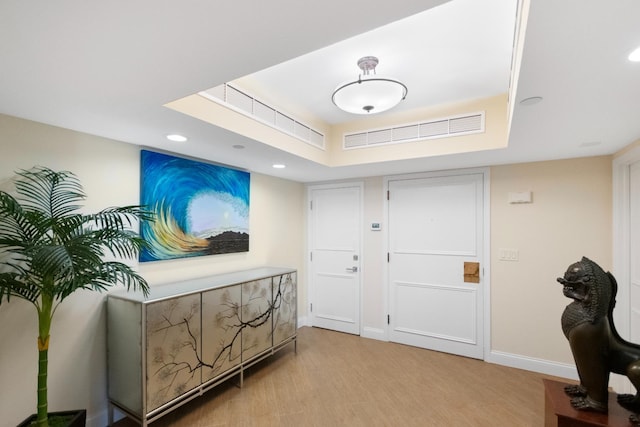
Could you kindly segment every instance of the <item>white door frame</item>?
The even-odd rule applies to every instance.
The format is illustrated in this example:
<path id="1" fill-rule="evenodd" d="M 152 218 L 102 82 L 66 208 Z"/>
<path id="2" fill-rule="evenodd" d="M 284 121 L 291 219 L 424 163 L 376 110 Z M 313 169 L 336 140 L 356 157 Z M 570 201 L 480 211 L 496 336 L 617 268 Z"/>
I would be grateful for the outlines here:
<path id="1" fill-rule="evenodd" d="M 614 320 L 618 331 L 623 338 L 628 339 L 630 331 L 630 319 L 629 282 L 630 260 L 629 256 L 630 246 L 630 218 L 629 214 L 630 204 L 630 165 L 640 160 L 640 147 L 638 147 L 613 160 L 612 166 L 613 180 L 613 273 L 619 285 L 618 290 L 616 308 L 614 312 Z"/>
<path id="2" fill-rule="evenodd" d="M 383 180 L 383 198 L 384 202 L 383 221 L 387 226 L 383 227 L 384 231 L 384 252 L 389 254 L 389 227 L 387 190 L 390 180 L 447 177 L 474 174 L 483 174 L 483 180 L 483 267 L 483 296 L 484 300 L 483 309 L 483 360 L 487 359 L 490 353 L 491 334 L 490 283 L 491 274 L 490 231 L 490 168 L 473 168 L 432 172 L 385 176 Z M 390 309 L 389 300 L 390 285 L 389 280 L 389 265 L 387 261 L 383 267 L 385 291 L 384 295 L 385 319 Z M 389 341 L 390 332 L 389 325 L 385 320 L 385 340 Z"/>
<path id="3" fill-rule="evenodd" d="M 312 227 L 310 211 L 311 195 L 313 190 L 336 189 L 350 187 L 359 187 L 360 191 L 360 223 L 361 227 L 358 234 L 358 243 L 360 248 L 359 255 L 359 264 L 361 268 L 358 278 L 358 282 L 359 298 L 357 303 L 359 304 L 359 328 L 358 335 L 362 337 L 363 321 L 362 298 L 363 298 L 362 267 L 364 264 L 363 230 L 364 222 L 364 181 L 347 181 L 347 182 L 313 185 L 307 185 L 307 189 L 305 207 L 307 222 L 307 235 L 305 263 L 307 282 L 306 290 L 307 300 L 307 313 L 305 325 L 312 326 L 312 317 L 310 311 L 309 301 L 311 296 L 312 278 L 311 254 L 312 248 Z"/>

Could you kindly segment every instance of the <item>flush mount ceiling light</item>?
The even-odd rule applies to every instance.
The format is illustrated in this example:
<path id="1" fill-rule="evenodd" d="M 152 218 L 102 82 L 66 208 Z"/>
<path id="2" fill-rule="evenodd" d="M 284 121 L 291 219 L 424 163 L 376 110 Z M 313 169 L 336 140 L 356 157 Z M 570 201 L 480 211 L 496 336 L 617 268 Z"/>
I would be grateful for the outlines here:
<path id="1" fill-rule="evenodd" d="M 357 65 L 362 71 L 357 80 L 342 84 L 333 92 L 332 100 L 335 105 L 342 110 L 354 114 L 373 114 L 382 112 L 390 109 L 396 106 L 400 101 L 404 100 L 408 92 L 406 85 L 394 79 L 381 77 L 376 75 L 375 69 L 379 62 L 378 58 L 371 56 L 367 56 L 358 60 Z"/>
<path id="2" fill-rule="evenodd" d="M 629 61 L 636 62 L 640 62 L 640 47 L 639 47 L 634 50 L 634 51 L 630 53 L 628 57 Z"/>

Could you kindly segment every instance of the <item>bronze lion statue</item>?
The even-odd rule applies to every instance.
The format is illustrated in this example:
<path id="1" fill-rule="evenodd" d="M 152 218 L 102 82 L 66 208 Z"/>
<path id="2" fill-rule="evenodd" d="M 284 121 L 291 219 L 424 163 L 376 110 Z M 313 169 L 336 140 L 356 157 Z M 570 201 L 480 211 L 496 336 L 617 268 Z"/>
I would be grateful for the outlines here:
<path id="1" fill-rule="evenodd" d="M 564 286 L 562 294 L 573 300 L 565 309 L 561 318 L 562 330 L 568 340 L 577 369 L 580 384 L 575 386 L 566 386 L 565 391 L 571 398 L 571 405 L 578 410 L 608 412 L 608 387 L 610 372 L 627 376 L 637 391 L 640 390 L 640 345 L 628 342 L 621 338 L 616 330 L 612 317 L 617 290 L 617 282 L 612 274 L 604 271 L 599 265 L 584 256 L 580 261 L 570 265 L 562 278 L 556 280 Z M 617 396 L 618 404 L 635 414 L 640 413 L 640 395 L 622 394 Z M 632 414 L 631 421 L 639 425 L 637 416 Z"/>

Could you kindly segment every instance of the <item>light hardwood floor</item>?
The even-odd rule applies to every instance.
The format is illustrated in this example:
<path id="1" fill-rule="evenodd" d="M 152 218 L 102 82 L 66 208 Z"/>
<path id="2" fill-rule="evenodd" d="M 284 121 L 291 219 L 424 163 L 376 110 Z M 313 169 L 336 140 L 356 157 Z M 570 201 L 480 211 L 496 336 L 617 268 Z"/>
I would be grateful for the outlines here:
<path id="1" fill-rule="evenodd" d="M 275 426 L 307 427 L 346 426 L 476 426 L 497 427 L 544 426 L 544 393 L 542 378 L 556 378 L 467 358 L 315 328 L 304 327 L 299 329 L 297 355 L 291 345 L 245 372 L 244 387 L 239 389 L 233 379 L 151 424 L 152 427 Z M 135 422 L 125 418 L 114 425 L 118 427 L 137 426 Z"/>

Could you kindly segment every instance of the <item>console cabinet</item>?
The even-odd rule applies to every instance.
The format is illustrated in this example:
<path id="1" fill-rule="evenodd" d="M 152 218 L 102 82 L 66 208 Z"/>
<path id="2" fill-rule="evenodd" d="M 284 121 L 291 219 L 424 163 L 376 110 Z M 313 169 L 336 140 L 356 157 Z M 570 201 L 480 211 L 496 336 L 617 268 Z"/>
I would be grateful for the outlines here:
<path id="1" fill-rule="evenodd" d="M 144 426 L 231 377 L 238 376 L 242 386 L 244 369 L 261 360 L 290 343 L 296 344 L 297 316 L 297 274 L 295 270 L 269 267 L 213 276 L 154 287 L 146 298 L 141 293 L 120 291 L 109 294 L 107 300 L 107 318 L 109 425 L 112 425 L 114 407 L 135 419 Z"/>

